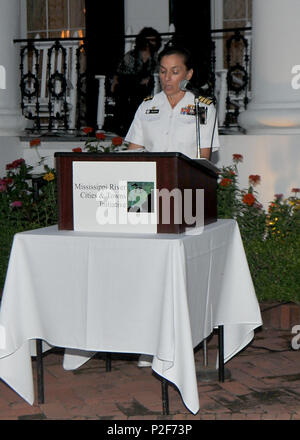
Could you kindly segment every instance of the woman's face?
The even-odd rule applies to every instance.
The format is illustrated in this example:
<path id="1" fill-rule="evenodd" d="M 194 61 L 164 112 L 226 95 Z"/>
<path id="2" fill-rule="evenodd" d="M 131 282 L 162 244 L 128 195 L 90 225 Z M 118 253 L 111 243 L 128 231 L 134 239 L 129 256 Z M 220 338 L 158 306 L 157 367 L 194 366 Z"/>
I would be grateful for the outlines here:
<path id="1" fill-rule="evenodd" d="M 188 70 L 184 62 L 184 57 L 179 54 L 165 55 L 161 60 L 159 73 L 160 77 L 161 85 L 163 90 L 168 97 L 178 94 L 181 90 L 180 89 L 180 82 L 185 79 L 190 80 L 193 74 L 193 69 Z"/>

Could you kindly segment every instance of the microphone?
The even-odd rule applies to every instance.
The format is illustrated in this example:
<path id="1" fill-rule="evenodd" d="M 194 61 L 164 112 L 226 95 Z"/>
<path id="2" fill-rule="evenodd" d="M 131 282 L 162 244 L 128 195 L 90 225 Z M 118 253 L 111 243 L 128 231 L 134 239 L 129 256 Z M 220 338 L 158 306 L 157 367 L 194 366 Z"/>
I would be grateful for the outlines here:
<path id="1" fill-rule="evenodd" d="M 200 101 L 208 105 L 209 105 L 216 102 L 216 98 L 214 96 L 212 97 L 207 96 L 203 90 L 195 88 L 188 80 L 181 80 L 179 84 L 180 90 L 185 91 L 189 91 L 195 95 L 196 97 L 200 97 Z"/>
<path id="2" fill-rule="evenodd" d="M 189 91 L 194 94 L 194 95 L 199 96 L 200 94 L 199 90 L 194 87 L 190 82 L 189 80 L 181 80 L 179 86 L 182 91 Z"/>

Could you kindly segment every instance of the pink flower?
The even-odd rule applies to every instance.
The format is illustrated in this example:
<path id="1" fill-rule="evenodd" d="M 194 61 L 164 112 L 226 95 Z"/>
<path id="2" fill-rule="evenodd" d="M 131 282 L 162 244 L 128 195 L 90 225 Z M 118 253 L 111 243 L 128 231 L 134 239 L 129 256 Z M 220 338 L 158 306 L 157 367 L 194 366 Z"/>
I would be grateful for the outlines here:
<path id="1" fill-rule="evenodd" d="M 283 195 L 284 194 L 276 194 L 274 195 L 275 199 L 279 200 L 282 199 Z"/>
<path id="2" fill-rule="evenodd" d="M 3 184 L 10 185 L 14 182 L 13 181 L 12 178 L 7 177 L 3 179 Z"/>
<path id="3" fill-rule="evenodd" d="M 12 202 L 10 206 L 13 207 L 21 207 L 22 205 L 22 201 L 17 200 L 13 202 Z"/>
<path id="4" fill-rule="evenodd" d="M 0 186 L 0 192 L 5 192 L 7 189 L 6 185 L 1 183 Z"/>
<path id="5" fill-rule="evenodd" d="M 258 210 L 263 209 L 263 205 L 262 204 L 258 202 L 254 202 L 253 207 L 257 208 Z"/>
<path id="6" fill-rule="evenodd" d="M 6 170 L 9 170 L 17 168 L 21 166 L 25 161 L 22 157 L 21 159 L 18 159 L 9 164 L 6 165 Z"/>

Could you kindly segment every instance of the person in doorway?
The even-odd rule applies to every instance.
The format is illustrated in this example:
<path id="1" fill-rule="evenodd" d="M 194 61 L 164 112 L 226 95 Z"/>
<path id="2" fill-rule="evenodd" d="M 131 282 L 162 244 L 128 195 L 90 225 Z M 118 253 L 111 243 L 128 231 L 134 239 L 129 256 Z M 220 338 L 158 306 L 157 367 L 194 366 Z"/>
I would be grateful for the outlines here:
<path id="1" fill-rule="evenodd" d="M 136 111 L 133 121 L 124 140 L 129 143 L 129 150 L 143 148 L 150 152 L 180 152 L 191 158 L 197 158 L 196 122 L 195 113 L 195 95 L 184 88 L 182 84 L 191 81 L 194 71 L 190 52 L 185 48 L 172 46 L 163 50 L 159 55 L 159 75 L 162 91 L 144 100 Z M 201 124 L 200 135 L 201 157 L 210 160 L 211 152 L 219 149 L 218 127 L 216 111 L 212 99 L 199 96 L 200 104 L 206 114 L 205 123 Z"/>
<path id="2" fill-rule="evenodd" d="M 115 113 L 116 125 L 116 129 L 121 136 L 125 135 L 131 123 L 136 110 L 145 97 L 152 93 L 154 85 L 154 74 L 157 68 L 158 51 L 161 45 L 161 38 L 158 32 L 154 29 L 150 27 L 145 27 L 140 32 L 136 38 L 134 49 L 126 53 L 118 66 L 116 74 L 113 79 L 111 89 L 112 93 L 115 98 L 116 108 Z"/>

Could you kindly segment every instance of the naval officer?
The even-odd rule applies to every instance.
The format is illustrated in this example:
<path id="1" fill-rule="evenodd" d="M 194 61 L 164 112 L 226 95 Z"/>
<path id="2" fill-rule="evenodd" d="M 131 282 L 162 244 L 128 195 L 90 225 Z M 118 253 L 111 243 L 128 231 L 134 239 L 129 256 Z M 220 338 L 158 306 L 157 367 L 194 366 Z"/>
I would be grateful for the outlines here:
<path id="1" fill-rule="evenodd" d="M 194 72 L 191 62 L 191 54 L 187 49 L 178 47 L 169 47 L 161 52 L 159 59 L 159 74 L 162 91 L 152 97 L 146 98 L 141 104 L 137 110 L 133 121 L 125 138 L 129 145 L 128 149 L 144 149 L 150 152 L 180 152 L 191 158 L 197 158 L 196 122 L 195 113 L 195 95 L 181 86 L 185 82 L 189 81 L 192 77 Z M 210 148 L 213 152 L 219 148 L 218 128 L 215 108 L 212 100 L 199 96 L 199 104 L 204 111 L 204 119 L 201 124 L 200 135 L 201 157 L 210 159 Z"/>
<path id="2" fill-rule="evenodd" d="M 155 95 L 144 100 L 136 111 L 134 119 L 125 138 L 129 145 L 128 150 L 139 150 L 144 149 L 150 152 L 180 152 L 193 159 L 197 157 L 197 139 L 195 109 L 195 95 L 191 92 L 186 90 L 182 85 L 191 79 L 194 73 L 190 52 L 183 48 L 170 47 L 162 51 L 159 57 L 159 73 L 162 91 Z M 211 151 L 219 149 L 219 143 L 216 111 L 211 99 L 198 97 L 200 104 L 204 109 L 205 119 L 201 125 L 200 134 L 201 158 L 210 159 Z M 140 355 L 138 367 L 147 367 L 152 365 L 152 355 Z"/>

